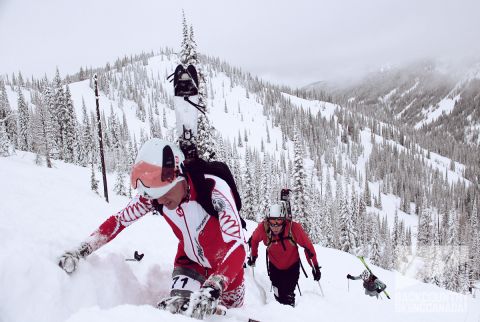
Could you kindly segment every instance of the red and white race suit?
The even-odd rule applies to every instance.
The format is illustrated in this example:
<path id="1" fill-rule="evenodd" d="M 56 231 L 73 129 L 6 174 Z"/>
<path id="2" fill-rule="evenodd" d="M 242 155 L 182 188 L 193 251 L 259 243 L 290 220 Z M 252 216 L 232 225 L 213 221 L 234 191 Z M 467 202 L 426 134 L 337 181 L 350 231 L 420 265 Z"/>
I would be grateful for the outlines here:
<path id="1" fill-rule="evenodd" d="M 244 290 L 243 266 L 246 254 L 246 244 L 239 215 L 230 188 L 226 182 L 220 178 L 210 175 L 205 175 L 206 180 L 214 180 L 214 186 L 212 194 L 212 201 L 218 213 L 218 218 L 208 214 L 196 200 L 196 192 L 190 180 L 188 180 L 190 188 L 190 198 L 179 205 L 176 209 L 172 210 L 163 207 L 162 214 L 179 240 L 178 248 L 174 267 L 187 267 L 196 271 L 206 278 L 213 274 L 222 276 L 224 280 L 224 287 L 221 298 L 222 304 L 228 307 L 238 307 L 243 304 Z M 150 200 L 138 195 L 131 200 L 127 206 L 116 214 L 108 218 L 90 237 L 87 241 L 94 251 L 114 238 L 124 229 L 148 213 L 155 210 Z"/>

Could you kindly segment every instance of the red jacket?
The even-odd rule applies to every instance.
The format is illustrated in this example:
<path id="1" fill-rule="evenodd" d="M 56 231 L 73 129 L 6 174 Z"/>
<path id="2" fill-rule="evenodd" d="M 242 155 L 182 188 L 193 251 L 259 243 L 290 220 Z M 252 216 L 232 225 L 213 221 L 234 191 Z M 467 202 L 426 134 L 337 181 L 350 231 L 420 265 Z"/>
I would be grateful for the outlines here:
<path id="1" fill-rule="evenodd" d="M 230 290 L 239 286 L 243 281 L 243 265 L 246 254 L 246 245 L 240 220 L 230 188 L 224 180 L 211 175 L 206 175 L 206 178 L 212 179 L 215 183 L 212 195 L 212 200 L 221 205 L 218 218 L 209 215 L 195 199 L 196 194 L 191 183 L 190 200 L 182 202 L 176 209 L 172 210 L 163 207 L 162 214 L 179 240 L 179 252 L 186 254 L 190 260 L 197 263 L 208 270 L 209 274 L 219 274 L 225 277 L 225 290 Z M 126 227 L 133 223 L 154 209 L 149 199 L 136 195 L 125 208 L 107 219 L 90 237 L 87 241 L 94 251 L 114 238 Z"/>
<path id="2" fill-rule="evenodd" d="M 301 246 L 305 249 L 306 258 L 309 259 L 309 264 L 314 266 L 318 265 L 315 250 L 310 240 L 300 224 L 292 221 L 287 221 L 285 227 L 279 235 L 273 235 L 269 230 L 268 223 L 265 221 L 259 224 L 253 233 L 251 239 L 251 256 L 258 256 L 258 246 L 261 240 L 268 249 L 268 259 L 277 269 L 287 269 L 299 260 L 298 248 L 289 238 L 290 230 L 291 228 L 291 235 L 295 243 Z M 269 240 L 268 235 L 272 234 L 270 246 L 268 246 Z"/>

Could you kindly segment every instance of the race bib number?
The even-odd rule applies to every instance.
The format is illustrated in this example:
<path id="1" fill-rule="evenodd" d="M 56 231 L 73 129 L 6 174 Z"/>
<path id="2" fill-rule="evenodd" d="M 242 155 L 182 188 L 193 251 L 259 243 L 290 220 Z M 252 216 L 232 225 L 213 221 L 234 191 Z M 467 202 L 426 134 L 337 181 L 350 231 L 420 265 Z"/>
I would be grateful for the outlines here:
<path id="1" fill-rule="evenodd" d="M 171 290 L 192 291 L 191 292 L 197 291 L 200 288 L 201 284 L 200 282 L 192 278 L 185 275 L 177 275 L 172 278 L 172 281 Z"/>

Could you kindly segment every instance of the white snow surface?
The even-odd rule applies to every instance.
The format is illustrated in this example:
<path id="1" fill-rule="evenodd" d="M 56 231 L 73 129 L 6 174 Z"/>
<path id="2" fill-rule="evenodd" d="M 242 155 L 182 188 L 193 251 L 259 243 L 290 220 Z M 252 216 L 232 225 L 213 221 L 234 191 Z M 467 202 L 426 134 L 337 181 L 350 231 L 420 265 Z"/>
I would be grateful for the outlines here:
<path id="1" fill-rule="evenodd" d="M 323 117 L 329 120 L 333 117 L 336 109 L 341 107 L 335 104 L 327 102 L 315 100 L 309 100 L 297 97 L 289 94 L 283 93 L 283 96 L 291 101 L 291 103 L 297 106 L 305 109 L 309 111 L 315 116 L 318 112 Z"/>
<path id="2" fill-rule="evenodd" d="M 415 128 L 418 129 L 422 127 L 423 125 L 427 125 L 433 122 L 437 119 L 443 114 L 447 115 L 451 113 L 451 112 L 455 106 L 456 102 L 460 99 L 460 95 L 458 95 L 453 98 L 446 97 L 442 100 L 435 106 L 430 106 L 426 111 L 422 111 L 424 115 L 424 119 L 415 125 Z"/>
<path id="3" fill-rule="evenodd" d="M 110 190 L 110 204 L 90 190 L 90 169 L 55 161 L 52 169 L 35 165 L 33 154 L 17 151 L 16 155 L 0 159 L 0 221 L 0 321 L 71 322 L 196 321 L 185 316 L 175 315 L 154 308 L 155 303 L 169 292 L 174 257 L 178 243 L 170 228 L 160 216 L 148 215 L 126 229 L 116 238 L 81 262 L 76 272 L 69 276 L 57 266 L 58 257 L 66 250 L 76 247 L 108 217 L 127 204 L 128 198 L 117 196 Z M 480 317 L 480 300 L 444 290 L 371 265 L 371 269 L 386 283 L 392 300 L 378 300 L 365 296 L 360 281 L 351 281 L 348 288 L 346 273 L 357 275 L 364 269 L 359 260 L 349 254 L 316 245 L 316 249 L 322 270 L 321 284 L 326 297 L 320 296 L 319 286 L 310 278 L 300 277 L 299 283 L 303 296 L 297 295 L 297 306 L 293 308 L 281 305 L 274 300 L 266 270 L 264 246 L 261 247 L 254 276 L 267 293 L 267 304 L 262 303 L 260 293 L 253 282 L 251 267 L 246 270 L 246 293 L 245 304 L 242 308 L 229 310 L 226 316 L 211 316 L 208 321 L 246 321 L 250 318 L 262 321 L 367 321 L 465 321 L 478 322 Z M 145 254 L 141 262 L 124 261 L 132 257 L 135 250 Z M 249 222 L 247 235 L 252 233 L 257 223 Z M 304 257 L 307 272 L 311 275 Z"/>

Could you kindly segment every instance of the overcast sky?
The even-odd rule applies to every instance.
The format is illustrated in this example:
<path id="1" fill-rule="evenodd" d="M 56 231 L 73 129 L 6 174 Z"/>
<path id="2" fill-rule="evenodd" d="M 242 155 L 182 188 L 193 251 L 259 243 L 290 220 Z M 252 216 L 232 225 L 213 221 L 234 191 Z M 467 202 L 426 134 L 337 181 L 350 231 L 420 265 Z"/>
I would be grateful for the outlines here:
<path id="1" fill-rule="evenodd" d="M 193 24 L 199 51 L 222 59 L 245 70 L 277 83 L 302 86 L 315 81 L 354 77 L 367 70 L 373 70 L 385 64 L 396 64 L 418 58 L 433 57 L 449 57 L 458 58 L 480 54 L 480 0 L 234 0 L 193 0 L 189 1 L 171 0 L 0 0 L 0 74 L 21 70 L 24 75 L 52 75 L 57 65 L 62 75 L 78 71 L 81 66 L 103 66 L 108 61 L 112 62 L 119 56 L 153 50 L 168 46 L 178 50 L 181 40 L 181 9 L 185 9 L 188 22 Z"/>

